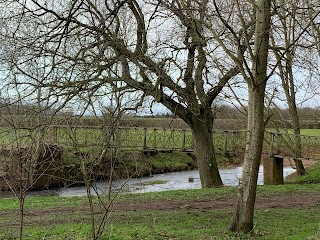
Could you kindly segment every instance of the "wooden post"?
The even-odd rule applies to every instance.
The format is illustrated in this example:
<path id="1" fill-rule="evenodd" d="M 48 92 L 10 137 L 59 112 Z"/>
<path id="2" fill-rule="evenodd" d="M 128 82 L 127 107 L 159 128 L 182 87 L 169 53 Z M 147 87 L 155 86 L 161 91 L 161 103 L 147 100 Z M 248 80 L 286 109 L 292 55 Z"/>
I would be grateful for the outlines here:
<path id="1" fill-rule="evenodd" d="M 168 142 L 170 150 L 171 149 L 175 149 L 175 129 L 171 129 L 171 139 L 172 141 L 169 141 Z M 170 142 L 171 142 L 171 146 L 170 143 Z"/>
<path id="2" fill-rule="evenodd" d="M 223 154 L 226 155 L 227 151 L 227 137 L 228 131 L 224 131 L 224 135 L 223 146 Z"/>
<path id="3" fill-rule="evenodd" d="M 234 152 L 236 149 L 235 144 L 236 146 L 236 136 L 237 132 L 233 131 L 232 130 L 231 145 L 230 143 L 231 147 L 231 150 Z"/>
<path id="4" fill-rule="evenodd" d="M 144 136 L 143 145 L 143 149 L 147 149 L 147 128 L 144 128 Z"/>
<path id="5" fill-rule="evenodd" d="M 185 146 L 186 140 L 186 129 L 182 129 L 182 149 L 180 150 L 185 151 L 186 150 Z"/>
<path id="6" fill-rule="evenodd" d="M 57 128 L 56 126 L 52 126 L 50 129 L 49 135 L 50 141 L 52 144 L 56 144 L 57 142 Z"/>
<path id="7" fill-rule="evenodd" d="M 273 155 L 275 156 L 272 156 L 263 160 L 264 180 L 264 184 L 267 185 L 278 185 L 283 184 L 283 156 L 277 155 Z"/>
<path id="8" fill-rule="evenodd" d="M 89 128 L 84 128 L 86 127 L 83 128 L 84 134 L 84 144 L 87 145 L 88 143 L 88 134 Z"/>
<path id="9" fill-rule="evenodd" d="M 272 157 L 273 153 L 273 149 L 274 139 L 274 133 L 270 133 L 271 135 L 271 140 L 269 148 L 269 157 Z"/>
<path id="10" fill-rule="evenodd" d="M 157 129 L 155 127 L 153 132 L 154 138 L 154 149 L 156 149 L 157 145 L 156 137 L 157 133 Z"/>
<path id="11" fill-rule="evenodd" d="M 282 133 L 279 133 L 278 136 L 279 139 L 277 147 L 277 152 L 276 150 L 277 154 L 280 154 L 281 148 L 282 150 L 282 146 L 283 138 Z"/>

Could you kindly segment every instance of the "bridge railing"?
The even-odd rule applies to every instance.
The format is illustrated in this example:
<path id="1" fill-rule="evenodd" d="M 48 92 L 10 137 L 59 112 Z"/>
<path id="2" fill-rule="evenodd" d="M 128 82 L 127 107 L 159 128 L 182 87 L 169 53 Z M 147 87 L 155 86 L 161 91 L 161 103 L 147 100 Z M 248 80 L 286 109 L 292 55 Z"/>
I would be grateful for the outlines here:
<path id="1" fill-rule="evenodd" d="M 265 137 L 266 146 L 267 144 L 269 151 L 268 149 L 269 156 L 278 155 L 290 157 L 296 159 L 320 159 L 320 137 L 318 136 L 300 135 L 284 133 L 276 132 L 266 132 Z"/>
<path id="2" fill-rule="evenodd" d="M 70 146 L 95 146 L 98 144 L 103 144 L 109 141 L 110 147 L 114 147 L 130 149 L 146 149 L 169 150 L 192 151 L 194 147 L 191 129 L 174 129 L 152 128 L 140 128 L 120 127 L 115 130 L 113 136 L 109 136 L 110 133 L 107 130 L 100 127 L 91 127 L 50 126 L 47 136 L 49 142 Z M 311 158 L 316 159 L 320 158 L 320 136 L 299 135 L 276 132 L 271 132 L 265 131 L 265 137 L 263 151 L 271 156 L 278 155 L 287 156 L 293 158 Z M 213 143 L 215 148 L 224 154 L 228 152 L 238 151 L 244 151 L 246 139 L 246 131 L 213 131 Z"/>
<path id="3" fill-rule="evenodd" d="M 191 131 L 186 129 L 171 129 L 149 128 L 119 128 L 115 134 L 115 147 L 128 148 L 148 149 L 171 150 L 180 150 L 184 151 L 193 149 L 193 141 Z"/>
<path id="4" fill-rule="evenodd" d="M 229 153 L 227 152 L 244 151 L 245 146 L 246 132 L 247 131 L 230 131 L 224 130 L 226 131 L 214 131 L 213 133 L 213 137 L 214 147 L 219 150 L 224 154 Z"/>
<path id="5" fill-rule="evenodd" d="M 170 150 L 192 151 L 194 148 L 194 144 L 191 129 L 174 129 L 152 128 L 139 128 L 121 127 L 117 128 L 113 135 L 110 137 L 108 131 L 100 127 L 95 127 L 55 126 L 51 126 L 48 131 L 47 138 L 49 142 L 69 146 L 94 146 L 109 141 L 110 146 L 114 147 L 130 149 L 147 149 Z M 215 148 L 224 153 L 234 151 L 239 148 L 243 148 L 245 143 L 245 131 L 213 131 L 213 141 Z"/>

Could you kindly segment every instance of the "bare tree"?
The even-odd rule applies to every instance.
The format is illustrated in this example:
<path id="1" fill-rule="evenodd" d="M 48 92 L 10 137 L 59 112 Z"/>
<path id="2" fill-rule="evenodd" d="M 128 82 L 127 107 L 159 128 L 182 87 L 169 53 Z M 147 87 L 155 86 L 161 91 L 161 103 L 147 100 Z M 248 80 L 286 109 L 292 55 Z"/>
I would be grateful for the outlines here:
<path id="1" fill-rule="evenodd" d="M 310 90 L 314 84 L 311 83 L 312 72 L 315 68 L 311 60 L 312 54 L 308 54 L 310 49 L 314 49 L 315 43 L 312 36 L 310 36 L 309 30 L 314 26 L 315 14 L 317 11 L 315 7 L 307 6 L 305 2 L 297 1 L 292 1 L 283 2 L 279 1 L 279 6 L 274 17 L 276 19 L 271 36 L 272 51 L 275 57 L 277 68 L 276 72 L 280 79 L 283 93 L 291 118 L 291 124 L 287 123 L 286 127 L 290 127 L 295 135 L 292 147 L 298 175 L 305 175 L 306 171 L 301 160 L 302 148 L 300 136 L 300 132 L 301 124 L 299 118 L 298 103 L 298 94 L 302 91 L 304 92 L 301 104 L 314 96 L 314 91 Z M 282 92 L 278 87 L 276 90 Z M 309 15 L 313 19 L 309 20 Z"/>
<path id="2" fill-rule="evenodd" d="M 0 124 L 1 128 L 0 133 L 2 140 L 0 153 L 1 161 L 1 167 L 5 167 L 5 174 L 2 178 L 4 179 L 7 186 L 19 200 L 19 239 L 23 238 L 25 200 L 27 191 L 36 187 L 40 181 L 44 181 L 49 182 L 51 177 L 52 169 L 58 166 L 55 161 L 61 156 L 61 152 L 57 146 L 52 146 L 46 142 L 46 130 L 52 119 L 52 115 L 48 115 L 48 103 L 45 98 L 46 92 L 39 85 L 45 71 L 44 67 L 33 68 L 39 64 L 36 59 L 24 64 L 24 69 L 28 69 L 31 79 L 27 76 L 23 76 L 24 80 L 36 87 L 23 86 L 18 84 L 22 76 L 16 71 L 14 66 L 19 60 L 23 59 L 24 53 L 17 51 L 15 55 L 10 49 L 15 48 L 12 42 L 8 42 L 4 41 L 4 45 L 2 45 L 0 58 L 1 80 L 0 95 L 3 99 L 0 110 Z"/>
<path id="3" fill-rule="evenodd" d="M 35 57 L 43 59 L 47 69 L 47 76 L 41 86 L 51 93 L 51 101 L 67 101 L 81 94 L 93 95 L 108 85 L 113 85 L 117 92 L 125 89 L 139 92 L 141 100 L 137 101 L 137 106 L 141 105 L 144 98 L 151 96 L 154 101 L 161 103 L 172 112 L 184 120 L 192 129 L 201 181 L 203 187 L 221 186 L 222 182 L 219 174 L 212 143 L 213 113 L 212 104 L 226 83 L 240 72 L 238 66 L 244 60 L 240 57 L 248 46 L 242 43 L 254 31 L 244 31 L 244 27 L 252 30 L 255 18 L 248 16 L 242 20 L 246 22 L 230 31 L 223 21 L 232 22 L 236 27 L 239 20 L 233 12 L 237 12 L 230 2 L 193 1 L 183 0 L 169 2 L 165 1 L 100 1 L 48 1 L 28 0 L 22 3 L 18 1 L 10 1 L 11 5 L 6 2 L 5 8 L 14 8 L 15 16 L 4 16 L 4 22 L 11 26 L 10 21 L 19 22 L 4 35 L 8 39 L 14 39 L 15 45 L 30 52 L 29 61 Z M 35 26 L 35 31 L 26 33 L 22 30 L 27 23 Z M 15 66 L 22 74 L 29 75 L 20 63 Z M 233 60 L 235 55 L 238 59 L 236 65 Z M 221 20 L 221 14 L 226 15 L 226 19 Z M 233 54 L 225 54 L 226 51 Z"/>
<path id="4" fill-rule="evenodd" d="M 4 180 L 4 185 L 5 189 L 11 190 L 14 195 L 19 201 L 19 239 L 23 239 L 25 201 L 26 197 L 27 191 L 36 187 L 40 181 L 48 183 L 51 177 L 52 169 L 57 167 L 56 161 L 61 152 L 57 151 L 58 149 L 51 146 L 45 143 L 46 123 L 45 115 L 42 108 L 41 111 L 38 106 L 30 105 L 22 99 L 16 99 L 12 102 L 9 101 L 1 106 L 1 111 L 6 113 L 0 115 L 1 123 L 1 128 L 0 135 L 3 141 L 1 144 L 0 155 L 0 167 L 4 169 L 4 175 L 0 177 Z M 14 90 L 9 91 L 12 95 Z"/>

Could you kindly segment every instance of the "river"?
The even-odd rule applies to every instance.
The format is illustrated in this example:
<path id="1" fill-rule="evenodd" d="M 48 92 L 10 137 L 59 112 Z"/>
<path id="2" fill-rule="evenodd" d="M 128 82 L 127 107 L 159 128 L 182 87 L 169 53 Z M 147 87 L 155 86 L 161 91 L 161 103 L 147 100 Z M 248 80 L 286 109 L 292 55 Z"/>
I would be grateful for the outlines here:
<path id="1" fill-rule="evenodd" d="M 118 191 L 122 193 L 137 193 L 156 192 L 169 190 L 190 189 L 200 189 L 201 187 L 198 170 L 191 170 L 189 171 L 174 172 L 162 174 L 156 174 L 150 177 L 113 181 L 112 186 L 113 192 Z M 86 195 L 86 188 L 83 186 L 75 186 L 57 189 L 38 191 L 32 191 L 28 193 L 28 195 L 35 196 L 41 196 L 56 195 L 64 197 L 81 196 Z M 222 180 L 225 186 L 236 186 L 239 184 L 239 180 L 242 171 L 242 167 L 235 167 L 231 168 L 223 168 L 219 170 Z M 97 182 L 96 186 L 100 193 L 107 193 L 109 188 L 108 182 Z M 283 173 L 285 177 L 296 171 L 290 167 L 284 167 Z M 263 166 L 260 167 L 258 181 L 258 185 L 263 185 Z M 12 194 L 8 192 L 0 192 L 0 197 L 12 197 Z"/>
<path id="2" fill-rule="evenodd" d="M 190 189 L 200 189 L 201 187 L 198 170 L 192 170 L 190 171 L 186 171 L 176 172 L 161 174 L 155 174 L 154 176 L 150 177 L 141 178 L 124 180 L 120 181 L 114 181 L 112 186 L 113 186 L 114 191 L 119 191 L 124 192 L 135 193 L 156 192 L 169 190 Z M 222 180 L 225 186 L 237 186 L 242 172 L 242 167 L 236 167 L 232 168 L 227 168 L 219 170 Z M 71 188 L 64 188 L 57 191 L 58 196 L 82 196 L 86 194 L 86 191 L 85 187 L 73 187 Z M 97 182 L 97 188 L 102 192 L 106 192 L 108 189 L 108 184 L 105 182 Z M 290 167 L 284 167 L 283 173 L 285 177 L 296 171 Z M 263 167 L 261 166 L 259 171 L 258 184 L 261 185 L 263 184 Z M 193 181 L 188 181 L 193 178 Z"/>

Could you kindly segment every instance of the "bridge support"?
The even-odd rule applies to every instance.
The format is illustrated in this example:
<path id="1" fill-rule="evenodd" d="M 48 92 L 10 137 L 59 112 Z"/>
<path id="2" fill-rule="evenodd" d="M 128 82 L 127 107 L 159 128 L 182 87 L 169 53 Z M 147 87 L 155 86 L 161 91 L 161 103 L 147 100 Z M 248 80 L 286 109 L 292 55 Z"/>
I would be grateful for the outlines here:
<path id="1" fill-rule="evenodd" d="M 278 185 L 283 184 L 283 158 L 282 156 L 274 155 L 270 157 L 263 160 L 264 176 L 264 184 L 267 185 Z"/>

